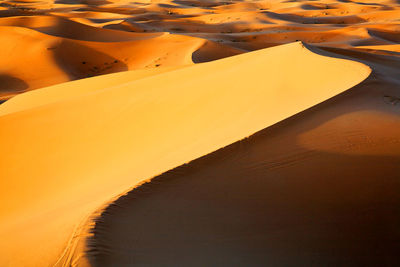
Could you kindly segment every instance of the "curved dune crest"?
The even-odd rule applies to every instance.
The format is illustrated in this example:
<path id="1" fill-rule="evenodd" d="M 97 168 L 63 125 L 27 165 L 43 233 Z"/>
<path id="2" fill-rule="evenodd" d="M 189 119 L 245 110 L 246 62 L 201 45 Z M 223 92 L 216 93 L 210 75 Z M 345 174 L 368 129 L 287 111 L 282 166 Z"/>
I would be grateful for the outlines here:
<path id="1" fill-rule="evenodd" d="M 21 98 L 21 106 L 15 106 L 10 102 L 10 112 L 4 105 L 0 119 L 0 144 L 6 157 L 1 158 L 0 167 L 3 171 L 0 187 L 1 200 L 7 204 L 0 207 L 0 237 L 7 241 L 0 244 L 0 265 L 42 266 L 56 262 L 74 228 L 102 204 L 139 182 L 232 143 L 336 95 L 363 81 L 371 72 L 369 67 L 357 62 L 321 56 L 310 52 L 302 43 L 298 42 L 227 58 L 209 63 L 199 64 L 143 78 L 129 82 L 124 75 L 116 76 L 110 87 L 103 88 L 101 77 L 75 82 L 74 86 L 79 87 L 80 82 L 88 88 L 99 86 L 100 90 L 90 90 L 73 98 L 67 93 L 65 99 L 46 100 L 46 91 L 51 92 L 52 88 L 39 89 L 36 94 L 26 94 L 15 98 L 16 103 Z M 64 84 L 53 89 L 63 91 Z M 43 105 L 31 104 L 43 101 Z"/>
<path id="2" fill-rule="evenodd" d="M 0 26 L 6 26 L 23 27 L 35 30 L 48 35 L 84 41 L 105 42 L 118 42 L 150 39 L 165 34 L 161 32 L 157 33 L 135 33 L 99 28 L 90 26 L 57 16 L 15 16 L 17 17 L 1 18 L 0 21 Z"/>
<path id="3" fill-rule="evenodd" d="M 373 77 L 344 93 L 317 106 L 267 128 L 245 139 L 184 165 L 169 171 L 136 188 L 109 204 L 97 217 L 89 239 L 87 257 L 92 266 L 314 266 L 398 266 L 400 262 L 398 255 L 400 233 L 397 226 L 400 219 L 400 112 L 381 100 L 385 85 L 394 86 L 374 78 Z"/>

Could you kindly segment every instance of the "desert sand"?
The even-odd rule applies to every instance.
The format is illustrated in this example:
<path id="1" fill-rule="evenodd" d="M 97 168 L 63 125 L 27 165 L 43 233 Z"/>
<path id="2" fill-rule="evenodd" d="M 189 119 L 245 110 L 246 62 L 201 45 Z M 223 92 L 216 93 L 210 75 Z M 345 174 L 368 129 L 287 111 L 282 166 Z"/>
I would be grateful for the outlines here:
<path id="1" fill-rule="evenodd" d="M 0 187 L 0 266 L 339 266 L 398 266 L 400 262 L 397 252 L 400 248 L 400 70 L 400 4 L 396 1 L 125 1 L 25 1 L 0 2 L 0 98 L 5 102 L 0 105 L 0 145 L 2 149 Z"/>

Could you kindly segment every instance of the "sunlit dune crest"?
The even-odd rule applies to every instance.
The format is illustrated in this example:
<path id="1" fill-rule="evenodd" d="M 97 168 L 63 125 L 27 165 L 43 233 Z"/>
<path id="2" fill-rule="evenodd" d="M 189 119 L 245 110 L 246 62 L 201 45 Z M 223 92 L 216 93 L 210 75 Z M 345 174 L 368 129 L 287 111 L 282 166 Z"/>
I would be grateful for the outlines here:
<path id="1" fill-rule="evenodd" d="M 368 266 L 400 264 L 396 256 L 400 238 L 398 231 L 400 196 L 398 175 L 400 171 L 400 84 L 399 29 L 400 4 L 396 1 L 196 1 L 144 1 L 134 2 L 122 0 L 49 1 L 24 0 L 0 2 L 0 101 L 0 142 L 2 150 L 0 188 L 0 241 L 0 266 L 217 266 L 234 265 L 247 266 L 274 265 Z"/>
<path id="2" fill-rule="evenodd" d="M 365 79 L 370 73 L 369 68 L 360 63 L 325 57 L 312 53 L 299 42 L 175 70 L 136 80 L 127 82 L 121 74 L 122 83 L 105 88 L 99 84 L 100 89 L 53 101 L 47 101 L 45 91 L 63 90 L 68 84 L 42 89 L 32 93 L 15 97 L 9 104 L 10 108 L 21 98 L 21 105 L 15 111 L 0 117 L 2 128 L 1 135 L 2 149 L 9 157 L 2 158 L 1 165 L 8 179 L 2 180 L 2 196 L 10 202 L 1 211 L 8 234 L 24 235 L 25 220 L 16 224 L 22 218 L 31 217 L 29 224 L 41 220 L 51 212 L 60 220 L 65 217 L 62 227 L 71 230 L 75 222 L 66 223 L 72 218 L 86 215 L 96 207 L 116 194 L 140 181 L 220 148 L 301 111 L 349 88 Z M 39 236 L 27 238 L 22 242 L 8 243 L 7 247 L 17 251 L 24 247 L 41 258 L 57 247 L 52 246 L 36 252 L 34 244 L 44 237 L 46 233 L 40 232 Z M 37 225 L 53 239 L 69 232 L 50 227 L 55 221 Z M 81 81 L 94 86 L 101 77 Z M 29 101 L 30 95 L 38 106 L 32 105 Z M 43 89 L 42 100 L 35 98 Z M 6 114 L 8 105 L 7 101 L 2 108 Z M 41 157 L 35 157 L 39 150 Z M 62 249 L 63 242 L 57 248 Z"/>

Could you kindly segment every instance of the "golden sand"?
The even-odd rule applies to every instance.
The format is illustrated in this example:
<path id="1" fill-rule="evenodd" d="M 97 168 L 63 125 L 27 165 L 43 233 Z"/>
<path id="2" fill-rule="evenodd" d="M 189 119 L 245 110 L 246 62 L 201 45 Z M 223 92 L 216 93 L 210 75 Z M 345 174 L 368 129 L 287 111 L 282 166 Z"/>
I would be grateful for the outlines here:
<path id="1" fill-rule="evenodd" d="M 337 1 L 184 1 L 77 1 L 4 1 L 0 8 L 0 98 L 8 101 L 0 105 L 0 145 L 2 149 L 0 188 L 0 240 L 0 266 L 94 266 L 159 265 L 200 266 L 223 265 L 290 265 L 298 262 L 308 265 L 380 264 L 379 258 L 391 266 L 396 263 L 395 253 L 399 238 L 397 229 L 399 199 L 400 134 L 399 25 L 400 5 L 394 1 L 347 2 Z"/>

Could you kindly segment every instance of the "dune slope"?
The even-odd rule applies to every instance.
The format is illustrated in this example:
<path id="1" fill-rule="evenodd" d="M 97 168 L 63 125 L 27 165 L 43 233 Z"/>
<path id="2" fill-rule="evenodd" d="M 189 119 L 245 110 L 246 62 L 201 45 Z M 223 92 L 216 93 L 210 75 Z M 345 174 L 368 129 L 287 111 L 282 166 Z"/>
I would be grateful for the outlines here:
<path id="1" fill-rule="evenodd" d="M 0 196 L 4 204 L 0 208 L 0 238 L 7 241 L 0 244 L 0 266 L 46 266 L 56 263 L 71 243 L 71 239 L 81 238 L 78 234 L 81 225 L 91 213 L 113 197 L 142 181 L 232 143 L 336 95 L 363 81 L 370 73 L 370 68 L 358 62 L 326 57 L 310 52 L 302 43 L 298 42 L 227 58 L 209 63 L 199 64 L 130 81 L 122 76 L 121 83 L 104 88 L 99 77 L 83 80 L 86 86 L 100 86 L 100 90 L 89 90 L 74 97 L 67 93 L 65 98 L 46 99 L 46 93 L 22 95 L 15 98 L 16 106 L 10 102 L 10 112 L 4 104 L 0 121 L 0 140 L 3 154 L 8 156 L 0 159 L 0 167 L 3 171 L 0 187 Z M 71 264 L 78 260 L 69 258 L 62 263 Z M 30 104 L 29 97 L 36 103 L 40 101 L 41 105 Z M 65 91 L 61 85 L 53 90 Z"/>
<path id="2" fill-rule="evenodd" d="M 363 61 L 374 68 L 373 74 L 365 81 L 353 88 L 329 100 L 263 130 L 243 140 L 156 177 L 147 183 L 122 196 L 107 207 L 95 221 L 92 235 L 89 239 L 89 258 L 92 266 L 325 266 L 399 266 L 400 233 L 398 229 L 400 218 L 400 107 L 398 71 L 400 60 L 386 56 L 370 56 L 365 53 L 350 53 L 346 50 L 331 49 L 329 55 L 350 57 Z"/>

